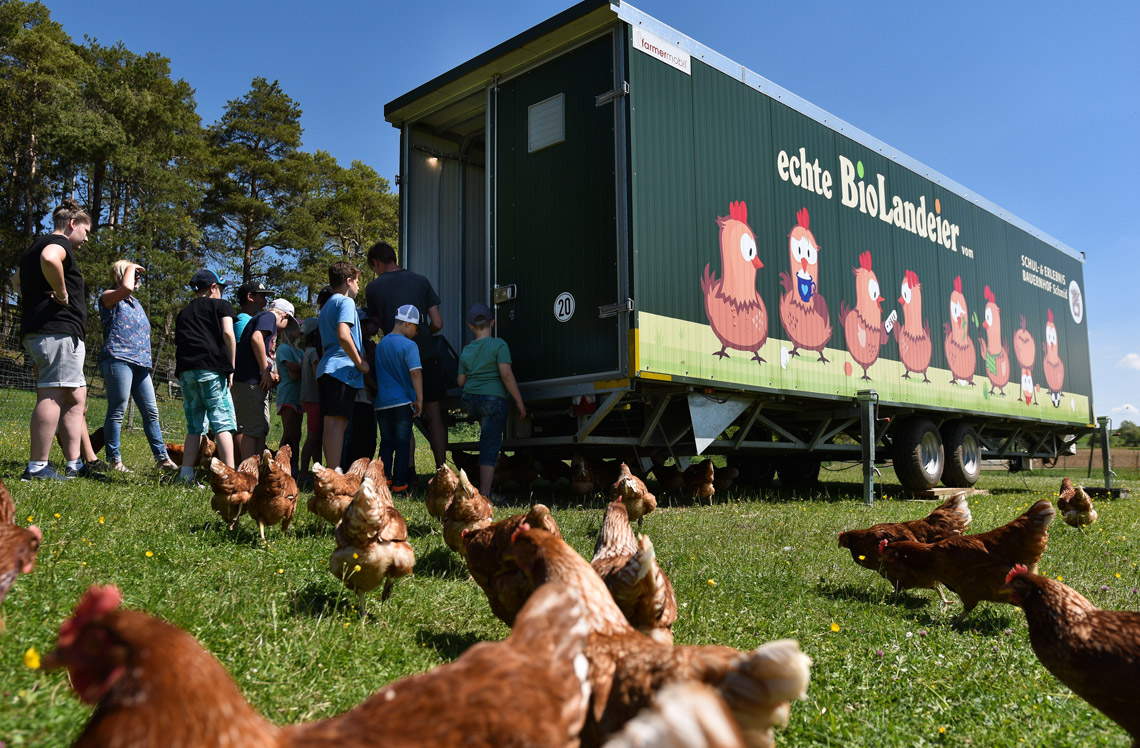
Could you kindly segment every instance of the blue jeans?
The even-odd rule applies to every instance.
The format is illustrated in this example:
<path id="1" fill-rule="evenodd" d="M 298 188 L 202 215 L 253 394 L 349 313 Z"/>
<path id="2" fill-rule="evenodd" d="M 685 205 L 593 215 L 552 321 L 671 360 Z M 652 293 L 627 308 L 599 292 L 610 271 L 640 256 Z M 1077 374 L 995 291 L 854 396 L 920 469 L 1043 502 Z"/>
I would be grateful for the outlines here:
<path id="1" fill-rule="evenodd" d="M 145 367 L 110 358 L 99 362 L 107 391 L 108 402 L 104 425 L 104 432 L 107 461 L 112 464 L 121 462 L 120 447 L 121 426 L 129 397 L 133 397 L 143 421 L 144 431 L 156 460 L 165 461 L 168 457 L 163 440 L 155 394 L 149 370 Z"/>
<path id="2" fill-rule="evenodd" d="M 462 406 L 472 417 L 479 418 L 481 423 L 479 465 L 493 466 L 497 464 L 499 452 L 503 443 L 505 429 L 510 408 L 510 402 L 503 398 L 487 395 L 462 394 Z"/>
<path id="3" fill-rule="evenodd" d="M 384 469 L 391 479 L 393 489 L 407 484 L 407 475 L 412 431 L 413 415 L 411 404 L 376 410 L 375 415 L 380 434 L 379 458 L 383 461 Z"/>

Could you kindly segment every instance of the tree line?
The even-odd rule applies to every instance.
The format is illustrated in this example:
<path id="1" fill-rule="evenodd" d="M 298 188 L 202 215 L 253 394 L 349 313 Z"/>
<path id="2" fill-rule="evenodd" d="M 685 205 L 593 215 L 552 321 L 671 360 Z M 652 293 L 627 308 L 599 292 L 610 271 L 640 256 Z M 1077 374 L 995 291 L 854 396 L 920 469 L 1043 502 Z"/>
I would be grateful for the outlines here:
<path id="1" fill-rule="evenodd" d="M 187 283 L 195 268 L 208 264 L 236 283 L 257 279 L 296 304 L 301 314 L 310 314 L 330 263 L 344 257 L 364 267 L 364 254 L 373 241 L 384 240 L 396 247 L 398 202 L 387 179 L 359 160 L 344 168 L 327 151 L 302 151 L 301 107 L 276 82 L 258 76 L 244 95 L 228 102 L 219 120 L 205 126 L 197 113 L 192 84 L 171 77 L 169 60 L 157 52 L 135 53 L 119 43 L 108 47 L 89 37 L 76 44 L 40 1 L 0 0 L 0 161 L 6 179 L 0 181 L 0 263 L 12 269 L 35 236 L 50 229 L 45 220 L 63 197 L 75 197 L 92 215 L 92 232 L 78 259 L 88 285 L 91 310 L 98 292 L 109 284 L 108 267 L 118 258 L 132 259 L 148 269 L 138 294 L 157 333 L 172 334 L 173 318 L 188 299 Z M 0 277 L 0 332 L 12 329 L 12 274 Z M 101 338 L 98 314 L 91 314 L 89 326 L 94 339 Z"/>

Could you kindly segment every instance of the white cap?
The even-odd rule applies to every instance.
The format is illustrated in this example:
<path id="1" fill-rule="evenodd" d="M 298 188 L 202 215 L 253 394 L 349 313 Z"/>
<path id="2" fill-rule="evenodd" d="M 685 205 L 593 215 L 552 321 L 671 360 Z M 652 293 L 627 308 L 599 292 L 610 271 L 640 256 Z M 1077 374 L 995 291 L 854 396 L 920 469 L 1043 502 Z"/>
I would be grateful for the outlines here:
<path id="1" fill-rule="evenodd" d="M 293 304 L 287 300 L 282 298 L 276 298 L 267 304 L 266 311 L 278 311 L 282 312 L 290 319 L 292 323 L 299 326 L 299 322 L 295 316 L 295 308 Z"/>
<path id="2" fill-rule="evenodd" d="M 420 315 L 418 309 L 413 305 L 410 304 L 399 307 L 395 316 L 395 320 L 420 325 Z"/>

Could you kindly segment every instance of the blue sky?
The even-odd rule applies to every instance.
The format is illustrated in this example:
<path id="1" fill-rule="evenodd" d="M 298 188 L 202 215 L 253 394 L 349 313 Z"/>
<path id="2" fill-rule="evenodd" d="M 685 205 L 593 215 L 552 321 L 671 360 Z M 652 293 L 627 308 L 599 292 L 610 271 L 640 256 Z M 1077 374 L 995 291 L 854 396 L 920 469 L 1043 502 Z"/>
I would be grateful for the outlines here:
<path id="1" fill-rule="evenodd" d="M 642 0 L 636 7 L 933 168 L 1087 255 L 1085 278 L 1097 414 L 1140 422 L 1140 315 L 1132 298 L 1140 272 L 1136 218 L 1140 211 L 1140 102 L 1135 79 L 1140 70 L 1140 48 L 1134 36 L 1140 25 L 1140 2 L 871 3 Z M 255 75 L 277 80 L 304 109 L 305 149 L 327 149 L 344 165 L 358 158 L 391 179 L 397 171 L 398 132 L 383 120 L 383 104 L 572 5 L 571 0 L 479 3 L 432 0 L 417 2 L 202 1 L 174 4 L 125 0 L 47 0 L 53 16 L 76 41 L 88 34 L 106 45 L 121 40 L 134 52 L 156 51 L 170 58 L 174 75 L 192 84 L 204 124 L 216 120 L 228 100 L 244 95 Z"/>

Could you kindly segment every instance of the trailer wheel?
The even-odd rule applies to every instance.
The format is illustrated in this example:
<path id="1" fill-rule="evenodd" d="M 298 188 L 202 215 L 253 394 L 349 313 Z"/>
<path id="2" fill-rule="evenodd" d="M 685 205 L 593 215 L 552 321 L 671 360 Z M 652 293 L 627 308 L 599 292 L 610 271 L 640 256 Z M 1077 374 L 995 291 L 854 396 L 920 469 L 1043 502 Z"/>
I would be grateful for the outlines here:
<path id="1" fill-rule="evenodd" d="M 980 475 L 981 463 L 981 447 L 976 430 L 964 421 L 957 421 L 944 425 L 942 431 L 942 438 L 947 458 L 941 482 L 947 487 L 970 488 L 976 483 Z"/>
<path id="2" fill-rule="evenodd" d="M 820 469 L 820 462 L 818 458 L 799 455 L 785 457 L 779 460 L 777 470 L 781 484 L 786 487 L 799 488 L 811 486 L 817 482 Z"/>
<path id="3" fill-rule="evenodd" d="M 770 488 L 776 472 L 776 464 L 771 458 L 747 456 L 731 456 L 727 461 L 729 466 L 737 468 L 740 472 L 737 482 L 741 485 L 760 488 Z"/>
<path id="4" fill-rule="evenodd" d="M 894 467 L 897 475 L 904 488 L 914 492 L 927 490 L 937 485 L 943 474 L 945 463 L 945 455 L 942 439 L 938 430 L 930 419 L 919 417 L 914 417 L 903 422 L 895 438 Z"/>

